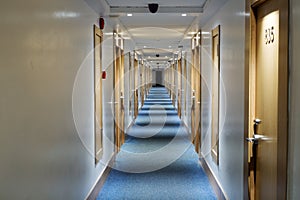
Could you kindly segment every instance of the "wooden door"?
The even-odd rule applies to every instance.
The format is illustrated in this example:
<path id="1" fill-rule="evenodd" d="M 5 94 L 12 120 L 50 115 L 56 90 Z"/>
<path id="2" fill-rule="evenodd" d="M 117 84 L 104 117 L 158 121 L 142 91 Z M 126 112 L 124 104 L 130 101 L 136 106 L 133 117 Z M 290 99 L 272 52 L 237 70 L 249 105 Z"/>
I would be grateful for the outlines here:
<path id="1" fill-rule="evenodd" d="M 120 147 L 125 141 L 125 100 L 124 96 L 125 88 L 125 65 L 124 61 L 125 57 L 124 54 L 124 50 L 122 49 L 120 49 L 120 72 L 119 76 L 120 82 L 119 81 L 120 87 L 120 125 Z"/>
<path id="2" fill-rule="evenodd" d="M 187 113 L 187 102 L 186 104 L 187 100 L 187 82 L 188 84 L 187 79 L 187 64 L 186 55 L 183 61 L 183 74 L 184 82 L 183 80 L 184 86 L 184 94 L 183 98 L 184 104 L 184 115 L 188 114 Z"/>
<path id="3" fill-rule="evenodd" d="M 134 117 L 136 118 L 138 114 L 138 79 L 139 75 L 138 70 L 138 60 L 135 59 L 134 62 Z"/>
<path id="4" fill-rule="evenodd" d="M 114 73 L 114 103 L 115 101 L 114 111 L 115 123 L 114 121 L 115 137 L 115 144 L 117 152 L 119 151 L 121 144 L 120 138 L 121 134 L 120 129 L 120 106 L 121 106 L 120 99 L 120 83 L 119 85 L 120 79 L 120 59 L 121 61 L 120 54 L 120 49 L 117 45 L 115 48 Z"/>
<path id="5" fill-rule="evenodd" d="M 193 140 L 194 146 L 195 144 L 195 149 L 197 153 L 200 153 L 200 148 L 201 140 L 200 142 L 201 134 L 201 128 L 200 124 L 201 118 L 200 119 L 201 113 L 200 109 L 201 107 L 201 84 L 200 79 L 201 81 L 200 66 L 200 60 L 201 36 L 200 32 L 193 37 L 192 44 L 193 49 L 192 50 L 192 65 L 191 74 L 192 84 L 191 82 L 192 90 L 192 102 L 191 121 L 192 125 L 191 125 Z"/>
<path id="6" fill-rule="evenodd" d="M 211 150 L 212 156 L 217 164 L 219 163 L 219 101 L 220 79 L 220 30 L 220 26 L 217 26 L 212 32 L 212 57 L 213 61 L 212 76 L 212 105 L 211 126 L 211 135 L 212 133 L 211 142 Z"/>
<path id="7" fill-rule="evenodd" d="M 130 118 L 131 121 L 134 115 L 134 105 L 133 107 L 134 99 L 134 94 L 133 90 L 134 86 L 134 73 L 133 75 L 134 71 L 133 64 L 134 62 L 132 53 L 129 53 L 129 72 L 128 70 L 129 76 L 129 115 L 131 116 L 131 120 Z"/>
<path id="8" fill-rule="evenodd" d="M 249 191 L 250 199 L 260 200 L 265 199 L 286 199 L 287 148 L 287 117 L 288 109 L 287 105 L 288 93 L 288 21 L 287 2 L 281 1 L 269 0 L 255 6 L 251 15 L 252 19 L 251 24 L 253 28 L 251 35 L 252 40 L 251 45 L 252 50 L 250 55 L 249 80 L 249 92 L 250 96 L 248 124 L 248 139 L 250 147 L 248 156 L 249 166 Z"/>
<path id="9" fill-rule="evenodd" d="M 178 93 L 178 98 L 177 105 L 178 115 L 180 119 L 181 117 L 181 105 L 182 87 L 181 82 L 182 84 L 182 74 L 181 59 L 179 60 L 178 61 L 177 73 L 177 77 Z"/>
<path id="10" fill-rule="evenodd" d="M 119 151 L 121 146 L 124 142 L 125 138 L 124 128 L 125 120 L 124 97 L 124 88 L 125 90 L 124 81 L 124 69 L 125 71 L 124 62 L 124 58 L 123 51 L 120 46 L 116 46 L 115 48 L 114 79 L 114 96 L 115 106 L 114 110 L 115 120 L 115 143 L 117 151 Z M 122 45 L 122 42 L 117 43 Z"/>
<path id="11" fill-rule="evenodd" d="M 201 128 L 200 124 L 201 118 L 201 84 L 200 79 L 201 81 L 200 66 L 201 66 L 200 59 L 200 41 L 195 50 L 195 69 L 194 78 L 195 98 L 195 108 L 194 112 L 195 122 L 195 129 L 194 127 L 195 135 L 195 140 L 194 145 L 195 143 L 195 148 L 196 152 L 200 153 L 201 137 Z M 200 37 L 200 35 L 196 37 L 199 39 Z"/>
<path id="12" fill-rule="evenodd" d="M 177 76 L 175 68 L 175 63 L 172 64 L 171 77 L 171 82 L 172 86 L 171 84 L 172 98 L 172 103 L 175 108 L 176 94 L 176 80 Z"/>
<path id="13" fill-rule="evenodd" d="M 141 98 L 141 106 L 144 106 L 145 94 L 145 68 L 144 63 L 142 63 L 140 69 L 140 90 L 141 96 L 140 94 Z"/>
<path id="14" fill-rule="evenodd" d="M 195 79 L 195 48 L 193 48 L 192 51 L 192 58 L 190 71 L 191 81 L 191 114 L 191 140 L 194 144 L 195 138 L 195 101 L 196 103 L 195 96 L 195 89 L 194 85 Z"/>
<path id="15" fill-rule="evenodd" d="M 102 67 L 101 63 L 102 57 L 102 50 L 101 46 L 102 40 L 102 32 L 99 28 L 94 25 L 94 96 L 95 100 L 94 107 L 95 121 L 94 119 L 95 125 L 95 163 L 97 164 L 101 158 L 103 153 L 103 122 L 102 117 L 103 119 L 102 100 L 102 79 L 101 75 L 102 71 Z"/>
<path id="16" fill-rule="evenodd" d="M 257 47 L 256 86 L 256 97 L 255 101 L 256 105 L 255 111 L 256 119 L 260 119 L 262 121 L 260 125 L 257 133 L 265 136 L 266 140 L 260 140 L 257 152 L 257 162 L 256 195 L 257 199 L 276 199 L 277 171 L 277 146 L 276 142 L 277 138 L 277 127 L 278 109 L 277 110 L 278 101 L 278 36 L 279 32 L 278 29 L 279 25 L 278 10 L 262 17 L 257 20 Z M 265 41 L 265 31 L 271 31 L 270 38 Z"/>

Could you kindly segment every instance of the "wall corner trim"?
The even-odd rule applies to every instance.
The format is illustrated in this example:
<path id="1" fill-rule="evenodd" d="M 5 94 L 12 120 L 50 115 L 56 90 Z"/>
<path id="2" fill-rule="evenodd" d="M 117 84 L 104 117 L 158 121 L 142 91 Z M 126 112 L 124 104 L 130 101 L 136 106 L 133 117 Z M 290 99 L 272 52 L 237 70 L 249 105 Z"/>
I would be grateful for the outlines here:
<path id="1" fill-rule="evenodd" d="M 203 158 L 199 158 L 200 165 L 201 165 L 207 175 L 215 193 L 217 197 L 217 199 L 222 200 L 227 200 L 229 199 L 225 193 L 219 182 L 216 178 L 212 171 L 211 170 L 205 159 L 202 157 Z"/>
<path id="2" fill-rule="evenodd" d="M 103 186 L 108 176 L 109 175 L 112 168 L 109 166 L 112 166 L 114 164 L 116 156 L 116 154 L 114 153 L 111 158 L 109 162 L 101 174 L 98 178 L 96 182 L 90 191 L 85 199 L 86 200 L 95 200 L 97 198 L 98 194 Z"/>

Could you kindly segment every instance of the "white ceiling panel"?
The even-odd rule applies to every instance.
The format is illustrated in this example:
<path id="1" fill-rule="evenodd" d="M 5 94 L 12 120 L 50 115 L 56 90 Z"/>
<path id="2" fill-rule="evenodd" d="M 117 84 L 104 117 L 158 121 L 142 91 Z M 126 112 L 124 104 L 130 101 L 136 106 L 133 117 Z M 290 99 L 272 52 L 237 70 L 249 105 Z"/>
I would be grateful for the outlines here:
<path id="1" fill-rule="evenodd" d="M 147 0 L 106 0 L 109 5 L 112 6 L 116 7 L 117 6 L 127 6 L 131 7 L 136 6 L 146 6 L 150 3 L 157 3 L 161 6 L 183 6 L 192 7 L 201 6 L 201 7 L 205 4 L 206 0 L 153 0 L 155 1 Z"/>
<path id="2" fill-rule="evenodd" d="M 190 25 L 193 21 L 195 18 L 195 16 L 184 16 L 186 17 L 181 16 L 181 12 L 177 14 L 132 14 L 134 15 L 130 17 L 124 16 L 120 17 L 121 22 L 127 27 L 129 28 L 142 27 L 158 27 L 169 28 L 173 29 L 180 28 L 184 32 L 186 27 Z"/>
<path id="3" fill-rule="evenodd" d="M 130 17 L 124 16 L 120 17 L 121 22 L 127 29 L 127 30 L 132 36 L 135 42 L 139 46 L 136 48 L 141 48 L 145 46 L 153 48 L 167 48 L 170 46 L 177 48 L 177 47 L 182 40 L 186 31 L 197 17 L 193 16 L 186 16 L 184 17 L 179 14 L 134 14 Z"/>
<path id="4" fill-rule="evenodd" d="M 227 0 L 154 0 L 156 1 L 148 0 L 100 0 L 107 2 L 108 7 L 110 7 L 110 13 L 108 13 L 108 17 L 117 21 L 116 27 L 121 26 L 125 28 L 129 35 L 136 45 L 135 49 L 142 51 L 140 51 L 148 61 L 167 63 L 168 60 L 173 57 L 173 53 L 178 51 L 178 45 L 184 45 L 183 49 L 189 48 L 190 44 L 190 40 L 185 39 L 187 33 L 193 29 L 198 32 L 198 24 L 205 15 L 209 15 L 212 10 L 216 10 Z M 148 3 L 158 3 L 160 8 L 164 8 L 171 11 L 163 13 L 158 12 L 154 14 L 149 12 L 148 7 Z M 214 2 L 213 9 L 210 8 L 211 2 Z M 193 11 L 184 13 L 181 11 L 188 11 L 193 9 Z M 160 54 L 159 58 L 154 55 Z M 131 10 L 130 16 L 127 16 Z"/>

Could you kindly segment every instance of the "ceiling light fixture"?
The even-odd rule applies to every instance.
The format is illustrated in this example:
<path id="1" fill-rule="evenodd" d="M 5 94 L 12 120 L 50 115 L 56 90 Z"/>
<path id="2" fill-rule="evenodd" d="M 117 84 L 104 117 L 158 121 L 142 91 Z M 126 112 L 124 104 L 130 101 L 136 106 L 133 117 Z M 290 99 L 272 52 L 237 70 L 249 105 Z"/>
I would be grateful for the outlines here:
<path id="1" fill-rule="evenodd" d="M 181 16 L 186 17 L 187 15 L 188 14 L 185 13 L 181 14 Z"/>
<path id="2" fill-rule="evenodd" d="M 128 13 L 128 14 L 126 15 L 130 17 L 134 15 L 132 13 Z"/>

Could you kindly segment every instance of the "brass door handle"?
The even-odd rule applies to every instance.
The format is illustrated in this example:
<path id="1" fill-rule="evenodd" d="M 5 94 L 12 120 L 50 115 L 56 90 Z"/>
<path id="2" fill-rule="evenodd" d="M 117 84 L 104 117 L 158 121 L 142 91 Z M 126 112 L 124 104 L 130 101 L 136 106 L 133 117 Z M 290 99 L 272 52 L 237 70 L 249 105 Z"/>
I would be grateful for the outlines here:
<path id="1" fill-rule="evenodd" d="M 192 96 L 192 105 L 191 109 L 194 110 L 195 106 L 195 96 Z"/>
<path id="2" fill-rule="evenodd" d="M 256 143 L 262 140 L 267 140 L 267 137 L 263 135 L 255 134 L 254 135 L 252 138 L 247 138 L 245 139 L 249 142 Z"/>
<path id="3" fill-rule="evenodd" d="M 124 110 L 124 96 L 122 96 L 120 97 L 121 109 Z"/>

